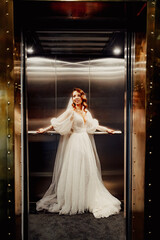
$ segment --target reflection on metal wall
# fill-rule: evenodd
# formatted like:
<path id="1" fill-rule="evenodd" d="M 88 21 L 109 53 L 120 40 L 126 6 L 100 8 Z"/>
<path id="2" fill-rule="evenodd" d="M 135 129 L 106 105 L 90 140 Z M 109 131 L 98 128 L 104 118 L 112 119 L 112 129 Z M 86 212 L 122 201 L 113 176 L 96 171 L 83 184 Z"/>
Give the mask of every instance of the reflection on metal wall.
<path id="1" fill-rule="evenodd" d="M 22 173 L 23 175 L 22 166 L 23 166 L 21 156 L 21 150 L 22 152 L 21 143 L 22 138 L 21 133 L 21 123 L 22 125 L 21 116 L 21 82 L 20 84 L 21 79 L 20 74 L 21 76 L 21 70 L 20 49 L 20 45 L 19 43 L 15 43 L 14 54 L 14 77 L 15 81 L 14 98 L 14 120 L 15 118 L 14 127 L 14 173 L 15 193 L 15 204 L 16 224 L 16 233 L 17 239 L 21 239 L 22 231 L 21 224 L 23 212 L 22 208 L 23 204 L 22 199 L 23 199 L 22 194 L 22 186 L 23 188 L 22 179 Z"/>
<path id="2" fill-rule="evenodd" d="M 117 129 L 123 130 L 124 102 L 124 87 L 125 83 L 124 78 L 124 59 L 102 59 L 82 61 L 80 62 L 71 62 L 58 59 L 34 58 L 28 58 L 27 65 L 28 105 L 29 131 L 48 126 L 52 117 L 58 115 L 64 111 L 67 103 L 74 87 L 80 87 L 86 92 L 88 100 L 89 107 L 94 117 L 98 119 L 101 125 L 103 125 Z M 59 136 L 57 135 L 29 135 L 30 171 L 30 197 L 30 201 L 33 202 L 40 198 L 50 184 L 54 162 Z M 111 192 L 122 200 L 123 200 L 123 167 L 124 163 L 123 142 L 123 135 L 112 136 L 108 135 L 97 135 L 95 138 L 102 167 L 103 178 L 106 186 Z"/>
<path id="3" fill-rule="evenodd" d="M 15 147 L 15 210 L 17 214 L 21 213 L 21 88 L 20 77 L 21 71 L 20 52 L 20 46 L 17 44 L 16 48 L 15 46 L 14 60 L 14 64 L 15 84 L 15 93 L 14 91 L 15 97 L 14 111 L 15 125 L 14 124 L 15 131 L 14 141 Z"/>
<path id="4" fill-rule="evenodd" d="M 145 189 L 145 234 L 144 239 L 154 239 L 153 232 L 155 218 L 153 212 L 154 205 L 152 200 L 153 196 L 153 184 L 152 180 L 154 176 L 153 167 L 157 164 L 157 160 L 160 159 L 160 141 L 158 140 L 160 135 L 160 80 L 160 47 L 159 48 L 160 41 L 160 2 L 157 0 L 153 1 L 148 1 L 147 10 L 148 8 L 147 15 L 147 49 L 147 69 L 146 100 L 146 123 L 147 127 L 146 138 L 146 158 Z"/>
<path id="5" fill-rule="evenodd" d="M 145 149 L 146 127 L 146 106 L 145 101 L 146 87 L 146 37 L 145 33 L 135 33 L 135 60 L 133 72 L 134 76 L 133 85 L 133 117 L 132 148 L 132 205 L 132 226 L 133 230 L 132 235 L 133 239 L 140 239 L 138 240 L 144 239 L 143 232 L 144 232 L 144 228 L 142 224 L 144 220 L 144 193 L 145 175 L 144 177 L 145 169 Z"/>
<path id="6" fill-rule="evenodd" d="M 107 59 L 100 59 L 91 61 L 90 68 L 90 107 L 93 114 L 99 121 L 101 125 L 107 126 L 115 129 L 119 129 L 123 132 L 124 124 L 124 99 L 125 77 L 125 64 L 124 59 L 109 58 Z M 124 186 L 123 180 L 124 172 L 124 138 L 123 134 L 119 135 L 109 136 L 103 135 L 95 135 L 95 139 L 97 147 L 98 152 L 100 157 L 102 169 L 102 175 L 104 182 L 106 186 L 111 192 L 122 200 L 123 200 Z"/>

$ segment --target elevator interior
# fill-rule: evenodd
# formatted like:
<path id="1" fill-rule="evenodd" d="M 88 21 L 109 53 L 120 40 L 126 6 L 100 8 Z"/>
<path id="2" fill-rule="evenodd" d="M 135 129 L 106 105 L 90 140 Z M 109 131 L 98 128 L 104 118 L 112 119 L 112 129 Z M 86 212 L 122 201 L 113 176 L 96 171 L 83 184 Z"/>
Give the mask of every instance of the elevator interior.
<path id="1" fill-rule="evenodd" d="M 88 106 L 94 117 L 98 119 L 101 125 L 107 126 L 111 128 L 121 130 L 122 134 L 111 135 L 101 134 L 95 134 L 95 139 L 98 153 L 100 158 L 102 170 L 102 176 L 107 189 L 114 195 L 120 199 L 123 204 L 124 198 L 124 98 L 126 87 L 126 72 L 124 55 L 125 33 L 124 31 L 106 29 L 105 24 L 101 22 L 101 30 L 98 25 L 93 25 L 88 28 L 88 24 L 84 23 L 82 19 L 78 19 L 79 24 L 75 22 L 74 17 L 72 18 L 65 27 L 66 22 L 61 19 L 60 27 L 55 27 L 57 19 L 54 22 L 52 28 L 40 29 L 33 31 L 27 30 L 25 34 L 27 54 L 26 67 L 28 124 L 29 174 L 29 192 L 30 206 L 35 205 L 35 202 L 41 198 L 49 186 L 51 181 L 57 147 L 59 139 L 59 135 L 54 133 L 37 135 L 34 131 L 41 127 L 45 127 L 50 125 L 50 120 L 53 116 L 57 116 L 64 111 L 66 107 L 74 87 L 80 87 L 86 92 L 88 101 Z M 52 4 L 53 9 L 56 7 Z"/>
<path id="2" fill-rule="evenodd" d="M 27 77 L 28 103 L 29 157 L 30 181 L 30 201 L 33 202 L 42 196 L 44 190 L 48 186 L 52 176 L 52 171 L 59 138 L 58 134 L 46 134 L 36 135 L 33 131 L 41 127 L 45 127 L 50 125 L 50 120 L 53 116 L 57 116 L 64 111 L 66 107 L 73 88 L 78 87 L 82 88 L 87 94 L 89 108 L 95 118 L 99 120 L 100 124 L 115 129 L 120 129 L 123 133 L 124 129 L 124 101 L 125 79 L 125 69 L 124 58 L 109 58 L 100 56 L 96 58 L 88 56 L 88 51 L 85 57 L 82 48 L 78 45 L 87 38 L 85 32 L 77 33 L 76 32 L 58 33 L 57 41 L 62 43 L 67 34 L 68 39 L 74 38 L 78 38 L 77 49 L 73 48 L 73 52 L 80 50 L 83 56 L 81 60 L 74 59 L 74 53 L 70 54 L 72 59 L 58 57 L 50 59 L 42 57 L 30 57 L 27 59 L 26 76 Z M 123 182 L 124 174 L 124 143 L 124 139 L 123 134 L 117 135 L 95 134 L 95 138 L 98 152 L 101 160 L 103 178 L 107 187 L 115 195 L 123 201 L 123 192 L 124 186 Z M 89 33 L 91 39 L 86 43 L 94 42 L 97 37 L 93 36 L 99 34 L 99 39 L 103 39 L 109 33 L 98 33 L 94 32 L 93 34 Z M 118 43 L 118 46 L 123 53 L 123 33 Z M 67 51 L 71 47 L 66 44 L 63 51 Z M 90 51 L 95 51 L 94 46 L 92 46 Z M 103 47 L 99 47 L 99 51 L 103 51 Z M 89 48 L 84 45 L 84 51 Z M 54 36 L 54 30 L 50 35 Z M 106 41 L 102 44 L 106 47 Z M 117 46 L 113 44 L 113 50 Z"/>
<path id="3" fill-rule="evenodd" d="M 51 181 L 53 166 L 59 138 L 59 134 L 49 133 L 41 135 L 35 134 L 35 130 L 39 128 L 48 126 L 52 117 L 57 116 L 65 110 L 69 98 L 72 91 L 73 87 L 80 87 L 87 93 L 88 105 L 94 117 L 98 119 L 101 125 L 108 126 L 122 131 L 122 134 L 118 135 L 95 134 L 95 140 L 102 167 L 102 176 L 105 184 L 109 191 L 123 202 L 125 197 L 125 186 L 124 181 L 126 177 L 125 164 L 125 153 L 126 109 L 127 73 L 126 53 L 128 28 L 133 28 L 132 23 L 126 20 L 132 18 L 137 28 L 141 28 L 143 24 L 144 12 L 141 10 L 144 4 L 140 3 L 135 4 L 117 3 L 116 4 L 97 2 L 93 3 L 85 2 L 70 3 L 64 4 L 60 2 L 41 2 L 35 3 L 23 2 L 23 7 L 30 16 L 20 16 L 23 21 L 23 36 L 25 48 L 25 54 L 26 58 L 25 62 L 26 106 L 27 117 L 26 122 L 28 134 L 27 136 L 28 150 L 29 182 L 28 186 L 29 192 L 30 211 L 32 211 L 36 201 L 43 196 Z M 138 13 L 140 24 L 136 25 L 137 21 L 137 15 Z M 132 8 L 132 16 L 129 15 Z"/>

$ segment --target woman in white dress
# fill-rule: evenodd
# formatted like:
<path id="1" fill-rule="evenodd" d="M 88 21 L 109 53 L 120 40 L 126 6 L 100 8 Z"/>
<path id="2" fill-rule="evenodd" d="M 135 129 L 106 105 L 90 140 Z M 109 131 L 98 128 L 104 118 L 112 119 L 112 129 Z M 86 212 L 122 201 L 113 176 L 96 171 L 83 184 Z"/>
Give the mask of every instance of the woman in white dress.
<path id="1" fill-rule="evenodd" d="M 73 91 L 71 101 L 65 112 L 58 117 L 51 119 L 51 125 L 45 129 L 41 128 L 36 132 L 43 133 L 49 130 L 53 129 L 61 135 L 56 156 L 53 174 L 52 182 L 49 188 L 44 195 L 36 204 L 36 210 L 40 211 L 44 209 L 50 212 L 57 212 L 60 214 L 71 214 L 83 213 L 87 211 L 91 212 L 96 218 L 107 217 L 111 215 L 119 213 L 121 206 L 121 202 L 111 194 L 106 188 L 103 183 L 101 175 L 101 170 L 99 158 L 97 152 L 93 135 L 96 130 L 104 131 L 114 135 L 115 131 L 104 126 L 100 126 L 97 120 L 92 118 L 91 114 L 87 108 L 87 100 L 84 91 L 76 87 Z"/>

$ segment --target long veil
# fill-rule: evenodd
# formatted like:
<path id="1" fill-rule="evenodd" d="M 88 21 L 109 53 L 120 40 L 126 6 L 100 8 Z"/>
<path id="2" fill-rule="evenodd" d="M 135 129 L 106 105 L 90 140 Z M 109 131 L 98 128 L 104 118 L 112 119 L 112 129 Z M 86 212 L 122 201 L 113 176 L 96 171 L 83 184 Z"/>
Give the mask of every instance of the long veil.
<path id="1" fill-rule="evenodd" d="M 72 107 L 72 105 L 73 101 L 71 96 L 69 99 L 69 101 L 67 107 L 67 109 L 71 109 Z"/>
<path id="2" fill-rule="evenodd" d="M 48 206 L 51 204 L 57 203 L 57 188 L 63 164 L 63 158 L 69 137 L 70 134 L 65 134 L 67 135 L 60 135 L 60 137 L 58 147 L 53 170 L 52 181 L 48 189 L 45 193 L 43 197 L 36 203 L 36 210 L 38 211 L 44 209 L 48 209 Z M 70 97 L 67 105 L 66 110 L 71 109 L 72 107 L 72 97 Z"/>

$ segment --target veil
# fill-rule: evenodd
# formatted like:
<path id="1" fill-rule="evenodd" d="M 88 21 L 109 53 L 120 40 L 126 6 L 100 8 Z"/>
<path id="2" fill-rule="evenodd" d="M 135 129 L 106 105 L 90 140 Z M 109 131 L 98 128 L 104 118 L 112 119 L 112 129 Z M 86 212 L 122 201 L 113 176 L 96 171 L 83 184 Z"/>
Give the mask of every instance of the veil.
<path id="1" fill-rule="evenodd" d="M 69 101 L 66 109 L 72 109 L 72 105 L 73 101 L 71 96 L 69 99 Z"/>
<path id="2" fill-rule="evenodd" d="M 64 135 L 60 135 L 60 137 L 57 151 L 54 165 L 52 179 L 51 183 L 48 189 L 43 196 L 37 203 L 36 201 L 36 210 L 39 211 L 44 209 L 48 210 L 48 206 L 51 204 L 55 204 L 56 207 L 57 201 L 57 196 L 56 191 L 57 193 L 57 188 L 60 176 L 62 170 L 63 162 L 63 156 L 65 153 L 65 151 L 70 134 L 69 132 L 68 134 Z M 64 114 L 70 109 L 72 109 L 72 105 L 73 101 L 72 102 L 72 97 L 70 97 L 65 111 L 63 114 Z"/>

